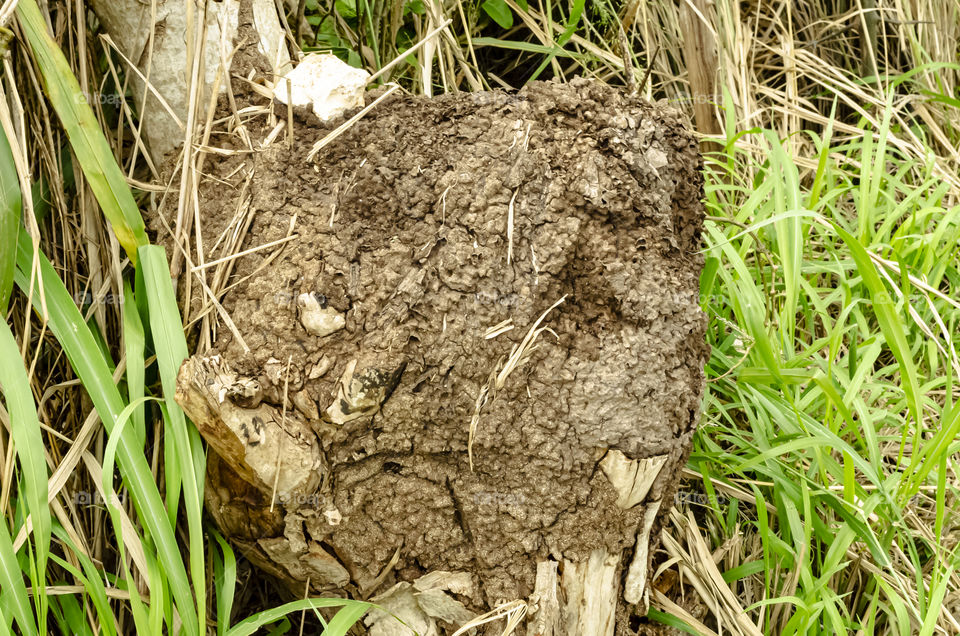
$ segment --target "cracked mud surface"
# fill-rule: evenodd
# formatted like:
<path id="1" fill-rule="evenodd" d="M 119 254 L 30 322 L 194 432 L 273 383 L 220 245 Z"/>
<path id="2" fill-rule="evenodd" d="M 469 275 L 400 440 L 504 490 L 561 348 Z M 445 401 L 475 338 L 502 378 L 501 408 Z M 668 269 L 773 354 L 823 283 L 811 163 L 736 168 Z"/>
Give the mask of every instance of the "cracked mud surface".
<path id="1" fill-rule="evenodd" d="M 583 559 L 598 546 L 613 554 L 632 549 L 644 505 L 623 511 L 598 462 L 609 448 L 635 459 L 669 456 L 646 500 L 672 496 L 696 424 L 703 383 L 705 319 L 698 306 L 702 186 L 696 140 L 675 114 L 589 81 L 568 84 L 535 83 L 517 94 L 490 93 L 422 98 L 392 96 L 308 162 L 310 147 L 330 130 L 298 121 L 293 147 L 279 140 L 244 165 L 256 168 L 248 189 L 254 215 L 243 249 L 287 238 L 293 217 L 295 240 L 238 259 L 224 304 L 250 352 L 221 324 L 213 351 L 238 374 L 256 379 L 257 388 L 225 392 L 242 409 L 259 409 L 288 433 L 322 454 L 315 467 L 285 466 L 284 471 L 315 470 L 318 478 L 269 511 L 270 484 L 251 485 L 217 458 L 211 460 L 207 507 L 225 530 L 260 565 L 302 591 L 307 576 L 315 587 L 366 595 L 437 569 L 472 573 L 480 593 L 464 601 L 477 609 L 501 599 L 523 598 L 532 593 L 537 560 Z M 234 227 L 245 174 L 235 156 L 210 167 L 223 182 L 201 189 L 206 244 Z M 535 327 L 542 327 L 511 371 L 511 354 Z M 237 435 L 255 446 L 266 433 L 246 429 Z M 507 320 L 512 329 L 486 339 L 486 330 Z M 468 459 L 471 421 L 475 419 L 472 471 Z"/>

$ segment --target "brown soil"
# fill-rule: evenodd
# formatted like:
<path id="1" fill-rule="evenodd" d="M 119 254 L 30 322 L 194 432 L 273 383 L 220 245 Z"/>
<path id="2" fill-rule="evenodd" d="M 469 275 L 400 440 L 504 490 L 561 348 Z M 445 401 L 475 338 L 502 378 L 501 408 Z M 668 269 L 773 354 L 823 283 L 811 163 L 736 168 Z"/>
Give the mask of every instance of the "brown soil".
<path id="1" fill-rule="evenodd" d="M 702 187 L 696 141 L 677 114 L 589 81 L 567 84 L 534 83 L 519 93 L 449 94 L 435 99 L 392 96 L 308 162 L 308 149 L 331 129 L 298 122 L 292 148 L 281 139 L 253 159 L 252 204 L 257 214 L 242 247 L 249 248 L 287 237 L 294 216 L 296 237 L 264 268 L 270 249 L 239 259 L 224 305 L 251 350 L 248 354 L 222 325 L 214 347 L 224 363 L 260 383 L 241 405 L 269 404 L 285 429 L 316 433 L 322 479 L 313 496 L 301 496 L 269 511 L 270 489 L 248 484 L 215 457 L 211 459 L 207 506 L 224 530 L 257 562 L 301 592 L 307 576 L 315 588 L 366 596 L 434 570 L 469 571 L 482 594 L 463 600 L 476 610 L 502 599 L 525 598 L 532 592 L 537 560 L 579 560 L 600 546 L 613 553 L 632 549 L 644 505 L 624 511 L 597 462 L 609 448 L 636 459 L 668 454 L 670 458 L 646 499 L 671 498 L 697 422 L 703 383 L 705 319 L 698 305 Z M 235 215 L 244 171 L 228 176 L 241 159 L 233 156 L 207 169 L 225 181 L 201 189 L 205 244 L 211 245 Z M 322 338 L 306 331 L 303 294 L 312 294 L 316 309 L 346 318 L 344 328 Z M 547 313 L 533 347 L 496 390 L 496 377 L 539 318 L 562 297 L 566 300 Z M 472 471 L 468 459 L 469 432 L 484 385 L 489 387 L 476 424 Z M 509 318 L 514 329 L 485 340 L 485 330 Z M 388 576 L 381 576 L 399 549 L 399 557 Z"/>

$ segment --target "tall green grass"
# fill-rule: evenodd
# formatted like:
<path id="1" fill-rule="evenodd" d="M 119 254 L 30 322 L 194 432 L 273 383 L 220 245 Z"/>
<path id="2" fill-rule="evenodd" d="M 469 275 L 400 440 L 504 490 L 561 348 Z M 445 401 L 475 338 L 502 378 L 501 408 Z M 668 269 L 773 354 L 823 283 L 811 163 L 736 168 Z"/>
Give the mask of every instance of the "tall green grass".
<path id="1" fill-rule="evenodd" d="M 47 500 L 59 494 L 48 490 L 48 473 L 44 445 L 28 375 L 29 359 L 24 360 L 8 324 L 0 330 L 0 380 L 19 467 L 19 487 L 14 490 L 12 526 L 0 523 L 0 626 L 14 621 L 20 634 L 46 634 L 51 616 L 59 633 L 116 633 L 121 627 L 105 591 L 110 588 L 127 594 L 136 633 L 177 633 L 197 635 L 207 632 L 208 560 L 216 563 L 214 577 L 224 584 L 236 559 L 226 542 L 207 543 L 202 518 L 205 451 L 198 433 L 173 399 L 177 372 L 188 351 L 164 250 L 148 244 L 142 218 L 127 183 L 63 55 L 48 33 L 35 0 L 22 0 L 16 12 L 38 67 L 47 95 L 67 135 L 74 156 L 132 265 L 126 273 L 123 313 L 124 358 L 110 360 L 55 269 L 20 224 L 20 203 L 24 195 L 5 133 L 0 144 L 0 227 L 6 228 L 0 270 L 0 299 L 6 307 L 8 280 L 14 281 L 61 347 L 109 435 L 101 466 L 90 454 L 84 460 L 89 471 L 101 476 L 99 481 L 116 537 L 122 576 L 113 575 L 92 562 L 85 550 L 70 539 L 68 529 L 52 518 Z M 340 600 L 308 599 L 251 616 L 230 629 L 232 596 L 219 589 L 215 596 L 221 634 L 248 634 L 290 612 L 323 607 L 342 608 L 324 633 L 344 634 L 365 612 L 369 604 Z M 159 404 L 161 439 L 152 440 L 164 448 L 163 492 L 146 459 L 145 404 L 148 400 Z M 44 592 L 53 581 L 47 567 L 50 558 L 83 585 L 84 594 L 49 596 Z M 145 383 L 146 351 L 152 351 L 160 384 L 156 397 Z M 124 508 L 114 486 L 114 467 L 133 506 Z M 182 547 L 178 536 L 181 514 L 186 518 L 186 545 Z M 125 392 L 114 379 L 118 365 L 125 367 Z M 13 538 L 22 532 L 28 537 L 18 553 Z M 84 617 L 84 605 L 97 617 L 91 626 Z M 31 582 L 29 594 L 24 579 Z"/>
<path id="2" fill-rule="evenodd" d="M 960 427 L 960 411 L 955 400 L 960 270 L 960 208 L 948 202 L 948 186 L 889 145 L 890 105 L 877 128 L 864 124 L 862 137 L 834 138 L 829 126 L 823 136 L 806 133 L 818 159 L 814 169 L 800 169 L 789 152 L 796 140 L 782 140 L 768 131 L 733 132 L 707 166 L 706 203 L 713 220 L 706 225 L 707 266 L 702 283 L 712 345 L 703 420 L 689 465 L 710 480 L 737 483 L 755 494 L 750 506 L 737 501 L 728 511 L 717 505 L 709 524 L 718 543 L 746 535 L 759 541 L 755 551 L 729 569 L 731 586 L 762 598 L 748 610 L 767 633 L 934 633 L 935 627 L 949 632 L 952 618 L 943 598 L 958 591 L 956 542 L 941 542 L 942 535 L 958 521 L 953 480 Z M 746 138 L 764 148 L 762 163 L 737 145 Z"/>

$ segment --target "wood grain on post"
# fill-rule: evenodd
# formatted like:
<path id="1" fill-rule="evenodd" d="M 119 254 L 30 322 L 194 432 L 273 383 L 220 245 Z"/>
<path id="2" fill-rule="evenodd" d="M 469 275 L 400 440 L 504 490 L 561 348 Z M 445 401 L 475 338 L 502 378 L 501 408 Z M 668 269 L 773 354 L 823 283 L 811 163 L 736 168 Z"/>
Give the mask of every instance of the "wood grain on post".
<path id="1" fill-rule="evenodd" d="M 680 4 L 680 20 L 683 36 L 684 53 L 697 132 L 705 136 L 719 135 L 723 130 L 716 116 L 715 105 L 718 101 L 716 86 L 718 65 L 716 40 L 714 34 L 706 21 L 713 12 L 712 3 L 708 0 L 683 0 Z M 705 151 L 718 149 L 717 143 L 701 142 Z"/>

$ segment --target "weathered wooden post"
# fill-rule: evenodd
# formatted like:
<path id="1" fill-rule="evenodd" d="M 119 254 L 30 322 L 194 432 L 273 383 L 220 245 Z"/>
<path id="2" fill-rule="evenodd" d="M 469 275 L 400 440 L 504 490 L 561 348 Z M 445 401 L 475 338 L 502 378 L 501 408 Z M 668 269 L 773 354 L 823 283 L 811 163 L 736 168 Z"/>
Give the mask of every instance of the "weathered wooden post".
<path id="1" fill-rule="evenodd" d="M 243 249 L 286 239 L 282 247 L 254 251 L 233 262 L 232 287 L 222 302 L 238 333 L 221 328 L 211 354 L 187 360 L 180 372 L 178 399 L 212 447 L 206 505 L 219 526 L 252 561 L 302 595 L 304 589 L 374 599 L 422 633 L 448 633 L 503 601 L 524 600 L 526 634 L 613 634 L 615 622 L 647 608 L 649 567 L 659 513 L 668 509 L 697 424 L 707 349 L 699 301 L 701 184 L 696 140 L 676 114 L 589 80 L 567 84 L 535 83 L 519 92 L 447 95 L 430 100 L 393 94 L 308 161 L 314 143 L 332 130 L 300 111 L 292 146 L 280 139 L 243 161 L 208 159 L 209 180 L 200 186 L 205 245 L 251 221 Z M 370 616 L 371 634 L 396 634 L 397 623 L 386 616 Z"/>

